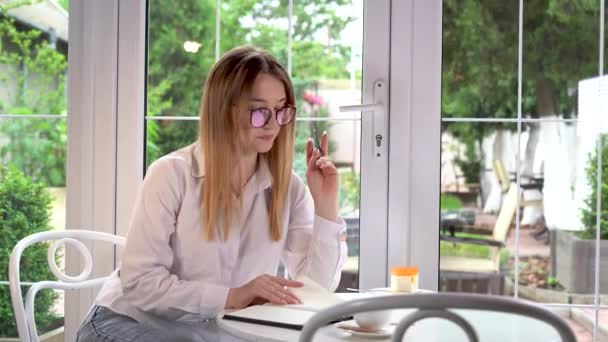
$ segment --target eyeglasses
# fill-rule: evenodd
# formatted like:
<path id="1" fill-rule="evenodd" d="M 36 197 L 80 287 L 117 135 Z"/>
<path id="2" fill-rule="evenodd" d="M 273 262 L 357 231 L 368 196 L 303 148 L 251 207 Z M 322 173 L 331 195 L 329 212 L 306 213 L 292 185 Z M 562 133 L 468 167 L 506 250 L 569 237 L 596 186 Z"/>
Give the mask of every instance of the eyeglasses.
<path id="1" fill-rule="evenodd" d="M 250 110 L 250 122 L 253 128 L 260 128 L 265 126 L 270 121 L 273 111 L 273 110 L 266 108 L 258 108 Z M 292 122 L 295 116 L 296 111 L 296 107 L 286 105 L 284 107 L 274 111 L 276 120 L 279 126 L 284 126 Z"/>

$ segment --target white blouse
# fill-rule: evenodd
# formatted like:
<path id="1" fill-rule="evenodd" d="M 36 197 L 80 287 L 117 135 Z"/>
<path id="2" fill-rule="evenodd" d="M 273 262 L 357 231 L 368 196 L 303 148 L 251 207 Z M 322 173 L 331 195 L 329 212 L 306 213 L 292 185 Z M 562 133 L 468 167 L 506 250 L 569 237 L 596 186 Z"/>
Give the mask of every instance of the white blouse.
<path id="1" fill-rule="evenodd" d="M 345 236 L 346 225 L 341 218 L 338 224 L 315 215 L 312 198 L 301 178 L 293 173 L 283 217 L 283 233 L 280 241 L 272 241 L 269 235 L 267 209 L 267 195 L 272 183 L 272 177 L 265 159 L 261 157 L 257 169 L 244 188 L 242 214 L 232 225 L 228 241 L 223 241 L 222 229 L 217 229 L 216 241 L 206 241 L 201 228 L 201 184 L 205 181 L 200 145 L 196 143 L 158 159 L 149 168 L 135 206 L 120 267 L 112 274 L 99 293 L 95 302 L 144 323 L 157 323 L 168 320 L 185 321 L 212 318 L 223 310 L 229 289 L 242 286 L 263 273 L 276 275 L 280 259 L 293 279 L 306 275 L 333 292 L 338 286 L 341 270 L 347 255 Z"/>

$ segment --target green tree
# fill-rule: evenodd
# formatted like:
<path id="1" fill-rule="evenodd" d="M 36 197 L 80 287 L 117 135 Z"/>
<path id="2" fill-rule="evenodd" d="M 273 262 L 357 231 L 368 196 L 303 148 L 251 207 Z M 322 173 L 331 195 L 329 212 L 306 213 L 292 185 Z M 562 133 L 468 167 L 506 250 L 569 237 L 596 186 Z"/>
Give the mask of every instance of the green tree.
<path id="1" fill-rule="evenodd" d="M 292 76 L 297 79 L 342 78 L 347 78 L 349 74 L 346 68 L 350 59 L 350 51 L 349 47 L 341 45 L 337 41 L 347 24 L 354 20 L 353 17 L 341 15 L 340 11 L 344 12 L 344 6 L 351 4 L 350 0 L 331 1 L 327 0 L 293 1 L 293 40 L 292 53 L 293 59 Z M 248 43 L 270 51 L 278 57 L 280 61 L 287 65 L 287 36 L 288 0 L 277 1 L 267 0 L 262 1 L 254 0 L 231 0 L 225 2 L 222 13 L 222 51 L 226 51 L 236 46 Z M 314 38 L 321 32 L 327 34 L 327 43 L 323 44 Z M 255 26 L 244 26 L 243 22 L 255 22 Z"/>
<path id="2" fill-rule="evenodd" d="M 206 78 L 215 61 L 215 0 L 185 0 L 168 10 L 165 4 L 159 1 L 151 1 L 149 9 L 148 116 L 198 116 L 201 96 Z M 312 111 L 303 98 L 305 92 L 315 92 L 317 80 L 337 78 L 346 79 L 349 75 L 347 67 L 350 60 L 350 47 L 338 44 L 339 35 L 353 18 L 337 14 L 339 10 L 351 1 L 312 0 L 304 2 L 294 2 L 293 53 L 292 77 L 297 98 L 298 116 L 328 116 L 328 107 L 321 106 Z M 271 51 L 283 64 L 287 66 L 287 1 L 227 0 L 222 2 L 221 17 L 221 51 L 225 52 L 237 46 L 249 44 Z M 162 155 L 196 141 L 199 124 L 195 121 L 167 121 L 147 120 L 147 165 Z M 325 123 L 298 123 L 296 129 L 296 156 L 294 168 L 300 176 L 304 176 L 306 167 L 305 157 L 305 146 L 314 125 L 320 135 L 331 124 Z M 344 202 L 346 207 L 358 207 L 359 186 L 356 174 L 345 178 Z M 188 53 L 182 48 L 185 41 L 198 41 L 201 45 L 197 53 Z M 316 38 L 320 31 L 327 32 L 327 43 L 319 42 Z"/>
<path id="3" fill-rule="evenodd" d="M 148 115 L 184 116 L 197 116 L 205 80 L 215 60 L 215 0 L 186 0 L 168 10 L 162 1 L 150 1 L 148 89 Z M 300 79 L 304 82 L 325 78 L 348 77 L 347 65 L 349 49 L 336 43 L 325 46 L 313 38 L 320 29 L 329 28 L 328 38 L 334 40 L 352 18 L 338 15 L 336 10 L 351 1 L 314 0 L 295 4 L 294 14 L 298 19 L 294 28 L 293 63 L 294 83 Z M 285 66 L 287 62 L 287 28 L 279 28 L 277 18 L 287 19 L 287 1 L 282 1 L 277 5 L 274 1 L 232 0 L 222 2 L 221 25 L 221 48 L 223 52 L 240 45 L 250 44 L 272 51 Z M 161 155 L 170 152 L 195 140 L 198 126 L 195 122 L 183 121 L 179 122 L 148 122 L 148 164 Z M 184 41 L 196 41 L 202 44 L 198 52 L 193 54 L 184 51 L 183 46 Z M 151 92 L 156 96 L 153 104 L 150 100 Z M 256 25 L 244 25 L 248 21 Z"/>
<path id="4" fill-rule="evenodd" d="M 149 12 L 148 116 L 198 116 L 200 100 L 207 75 L 215 61 L 215 0 L 186 0 L 168 10 L 162 1 L 151 1 Z M 296 93 L 298 116 L 328 116 L 328 109 L 322 106 L 313 112 L 303 99 L 304 92 L 314 92 L 318 79 L 349 78 L 347 66 L 350 60 L 350 48 L 338 43 L 339 35 L 353 18 L 339 15 L 338 11 L 351 1 L 312 0 L 304 2 L 294 2 L 294 6 L 293 53 L 292 76 Z M 272 52 L 282 64 L 287 65 L 287 1 L 229 0 L 222 2 L 221 19 L 221 52 L 248 43 Z M 198 123 L 194 121 L 164 121 L 148 120 L 147 125 L 147 165 L 160 156 L 193 142 L 197 137 Z M 296 128 L 296 157 L 294 168 L 299 175 L 304 176 L 306 167 L 304 155 L 306 142 L 311 135 L 311 129 L 314 125 L 320 134 L 331 125 L 324 122 L 315 124 L 299 123 Z M 346 207 L 358 207 L 359 184 L 357 175 L 345 177 L 344 203 Z M 197 53 L 186 53 L 183 48 L 184 41 L 195 41 L 202 44 Z M 327 44 L 319 42 L 315 37 L 323 29 L 327 34 Z"/>
<path id="5" fill-rule="evenodd" d="M 519 8 L 517 3 L 494 0 L 444 0 L 443 45 L 443 113 L 449 117 L 515 117 L 517 112 L 517 72 L 519 21 Z M 580 80 L 598 75 L 599 2 L 592 0 L 569 1 L 563 0 L 539 0 L 524 3 L 523 41 L 523 112 L 526 116 L 535 117 L 560 114 L 569 115 L 577 111 L 572 93 Z"/>
<path id="6" fill-rule="evenodd" d="M 442 112 L 445 117 L 474 117 L 513 118 L 517 116 L 517 104 L 519 9 L 517 2 L 497 0 L 444 0 L 443 37 Z M 552 115 L 576 116 L 576 91 L 579 80 L 598 76 L 599 34 L 599 2 L 594 0 L 537 0 L 524 2 L 523 43 L 523 77 L 522 112 L 524 116 L 534 118 Z M 474 155 L 474 149 L 480 150 L 481 138 L 494 130 L 508 127 L 502 124 L 450 124 L 447 129 L 466 144 L 469 155 Z"/>
<path id="7" fill-rule="evenodd" d="M 7 89 L 9 102 L 0 102 L 0 111 L 18 115 L 47 114 L 66 114 L 66 99 L 67 58 L 51 47 L 47 40 L 42 37 L 40 31 L 21 27 L 4 13 L 0 13 L 0 64 L 5 66 L 0 77 L 0 85 Z M 65 186 L 66 149 L 67 145 L 67 127 L 65 119 L 19 119 L 17 120 L 7 120 L 0 125 L 0 136 L 9 141 L 0 148 L 0 158 L 3 163 L 13 165 L 36 181 L 43 182 L 49 186 Z"/>

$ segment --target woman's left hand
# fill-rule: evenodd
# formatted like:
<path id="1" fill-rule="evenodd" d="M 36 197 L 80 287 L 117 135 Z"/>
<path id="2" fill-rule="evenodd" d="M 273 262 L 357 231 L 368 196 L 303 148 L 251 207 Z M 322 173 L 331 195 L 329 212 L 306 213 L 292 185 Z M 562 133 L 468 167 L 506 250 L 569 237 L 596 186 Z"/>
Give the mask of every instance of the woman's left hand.
<path id="1" fill-rule="evenodd" d="M 324 132 L 321 139 L 321 149 L 323 153 L 314 147 L 312 139 L 309 139 L 307 146 L 307 158 L 308 164 L 306 176 L 308 183 L 314 202 L 315 210 L 315 214 L 328 220 L 334 221 L 338 221 L 338 202 L 339 178 L 336 167 L 327 155 L 329 148 L 329 139 L 327 133 Z"/>

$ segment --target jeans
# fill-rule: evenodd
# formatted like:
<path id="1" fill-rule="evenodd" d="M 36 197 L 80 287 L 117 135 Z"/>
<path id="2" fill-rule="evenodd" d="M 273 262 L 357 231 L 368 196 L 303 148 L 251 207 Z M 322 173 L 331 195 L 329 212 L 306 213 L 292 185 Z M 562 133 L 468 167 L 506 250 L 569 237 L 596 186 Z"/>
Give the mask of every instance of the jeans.
<path id="1" fill-rule="evenodd" d="M 148 342 L 173 341 L 196 342 L 202 341 L 211 342 L 237 342 L 242 340 L 231 335 L 221 330 L 214 321 L 204 322 L 195 325 L 175 322 L 175 328 L 170 331 L 163 330 L 140 323 L 130 317 L 116 313 L 107 307 L 101 306 L 94 306 L 80 327 L 77 333 L 77 342 L 96 342 L 100 341 L 111 342 Z"/>

